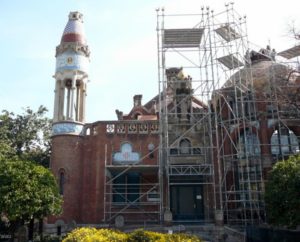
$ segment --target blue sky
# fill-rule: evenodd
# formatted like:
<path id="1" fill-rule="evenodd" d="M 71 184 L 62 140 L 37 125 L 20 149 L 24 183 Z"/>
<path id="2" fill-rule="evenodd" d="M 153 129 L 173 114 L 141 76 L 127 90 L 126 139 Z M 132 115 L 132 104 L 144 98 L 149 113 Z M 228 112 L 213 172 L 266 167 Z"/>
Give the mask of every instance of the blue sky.
<path id="1" fill-rule="evenodd" d="M 156 15 L 155 8 L 164 6 L 167 13 L 192 13 L 199 12 L 202 5 L 208 5 L 217 12 L 224 11 L 224 1 L 216 0 L 205 1 L 193 0 L 131 0 L 123 1 L 112 0 L 108 1 L 86 0 L 53 0 L 49 1 L 31 0 L 0 0 L 0 18 L 1 40 L 0 51 L 1 55 L 0 110 L 6 109 L 18 113 L 22 112 L 22 107 L 30 107 L 35 109 L 40 105 L 46 106 L 49 110 L 48 116 L 52 117 L 54 98 L 54 81 L 53 77 L 55 66 L 55 47 L 58 45 L 70 11 L 79 11 L 84 14 L 84 22 L 87 39 L 91 51 L 90 80 L 88 84 L 87 109 L 87 121 L 108 120 L 116 119 L 115 108 L 128 113 L 133 105 L 132 97 L 136 94 L 143 94 L 143 104 L 158 93 L 157 68 L 156 32 Z M 235 9 L 242 15 L 247 15 L 249 40 L 261 46 L 265 46 L 269 43 L 279 51 L 289 47 L 295 43 L 286 37 L 287 24 L 294 20 L 300 30 L 299 10 L 300 2 L 296 0 L 275 1 L 243 0 L 235 0 Z"/>

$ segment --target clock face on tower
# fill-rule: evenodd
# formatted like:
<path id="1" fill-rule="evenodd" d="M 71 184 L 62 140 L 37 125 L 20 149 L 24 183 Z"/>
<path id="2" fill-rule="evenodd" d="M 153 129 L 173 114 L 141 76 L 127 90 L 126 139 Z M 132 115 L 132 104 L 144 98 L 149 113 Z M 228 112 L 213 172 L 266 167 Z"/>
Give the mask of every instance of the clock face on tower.
<path id="1" fill-rule="evenodd" d="M 86 72 L 88 71 L 88 60 L 85 56 L 74 53 L 66 52 L 56 57 L 56 71 L 71 70 L 80 70 Z"/>
<path id="2" fill-rule="evenodd" d="M 72 57 L 68 57 L 67 59 L 67 63 L 70 64 L 74 63 L 73 62 L 73 58 Z"/>

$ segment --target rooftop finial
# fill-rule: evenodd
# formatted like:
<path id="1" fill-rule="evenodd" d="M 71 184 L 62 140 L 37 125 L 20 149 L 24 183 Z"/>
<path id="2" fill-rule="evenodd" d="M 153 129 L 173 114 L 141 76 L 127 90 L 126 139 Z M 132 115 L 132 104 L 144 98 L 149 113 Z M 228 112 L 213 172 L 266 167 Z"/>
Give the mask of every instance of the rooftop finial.
<path id="1" fill-rule="evenodd" d="M 83 14 L 79 13 L 81 12 L 75 11 L 77 12 L 70 12 L 69 16 L 69 20 L 77 20 L 83 23 Z"/>

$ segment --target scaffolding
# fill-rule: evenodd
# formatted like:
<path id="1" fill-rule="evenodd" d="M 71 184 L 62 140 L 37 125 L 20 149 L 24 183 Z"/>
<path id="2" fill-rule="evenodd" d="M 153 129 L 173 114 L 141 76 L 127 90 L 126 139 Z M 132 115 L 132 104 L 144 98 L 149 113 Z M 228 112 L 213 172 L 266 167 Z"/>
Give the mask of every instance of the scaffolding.
<path id="1" fill-rule="evenodd" d="M 138 146 L 126 142 L 120 145 L 120 148 L 114 147 L 112 141 L 105 143 L 105 169 L 103 199 L 103 210 L 104 217 L 103 222 L 113 224 L 117 227 L 122 227 L 126 224 L 133 224 L 140 223 L 144 224 L 153 223 L 159 223 L 160 219 L 160 203 L 158 174 L 159 170 L 157 152 L 158 148 L 155 144 L 156 142 L 154 137 L 158 136 L 158 121 L 145 121 L 131 120 L 129 121 L 124 121 L 98 122 L 91 130 L 105 130 L 105 134 L 112 139 L 116 137 L 125 137 L 132 136 L 140 137 L 145 142 L 149 142 L 148 149 L 146 153 L 136 149 Z M 125 138 L 130 142 L 131 138 Z"/>
<path id="2" fill-rule="evenodd" d="M 267 94 L 265 97 L 261 97 L 256 101 L 266 105 L 266 109 L 268 121 L 268 128 L 272 128 L 272 134 L 270 142 L 268 143 L 271 156 L 270 160 L 271 164 L 275 164 L 276 162 L 287 158 L 291 155 L 299 154 L 300 134 L 299 130 L 300 118 L 300 100 L 299 96 L 300 90 L 300 71 L 299 66 L 300 47 L 298 42 L 295 46 L 283 51 L 279 52 L 275 63 L 274 61 L 266 74 L 268 79 Z"/>
<path id="3" fill-rule="evenodd" d="M 157 9 L 157 34 L 159 86 L 160 99 L 160 152 L 161 188 L 162 207 L 161 216 L 171 210 L 174 221 L 187 220 L 210 222 L 214 221 L 214 212 L 216 208 L 213 163 L 212 159 L 214 151 L 213 147 L 212 122 L 212 117 L 209 102 L 211 93 L 215 84 L 209 69 L 212 65 L 212 54 L 210 42 L 210 19 L 208 10 L 202 9 L 201 14 L 181 15 L 165 14 L 164 9 Z M 186 206 L 194 207 L 194 213 L 200 216 L 185 216 L 184 212 L 180 213 L 180 203 L 186 203 Z M 195 189 L 194 204 L 188 205 L 188 191 L 183 190 Z M 180 194 L 184 194 L 186 201 L 179 199 Z M 203 208 L 200 212 L 201 201 Z M 191 23 L 196 24 L 191 27 Z"/>
<path id="4" fill-rule="evenodd" d="M 225 5 L 224 12 L 216 13 L 207 7 L 202 7 L 200 14 L 165 14 L 164 9 L 157 9 L 158 80 L 160 97 L 160 180 L 162 207 L 161 214 L 172 208 L 172 187 L 182 183 L 207 187 L 210 206 L 205 221 L 209 221 L 220 213 L 226 224 L 244 225 L 264 222 L 266 217 L 263 196 L 265 186 L 266 174 L 277 160 L 284 159 L 283 148 L 287 155 L 299 152 L 299 136 L 294 135 L 300 130 L 291 131 L 289 127 L 299 125 L 299 109 L 288 109 L 291 99 L 287 94 L 294 89 L 296 85 L 298 89 L 293 91 L 295 97 L 294 104 L 299 106 L 299 81 L 295 84 L 295 75 L 293 69 L 288 68 L 286 63 L 282 64 L 275 62 L 275 54 L 268 49 L 251 50 L 248 39 L 246 18 L 239 15 L 234 9 L 233 3 Z M 192 141 L 189 147 L 197 153 L 187 152 L 184 156 L 178 152 L 181 141 L 186 139 Z M 298 56 L 299 45 L 279 54 L 287 58 Z M 274 128 L 274 133 L 271 138 L 261 134 L 262 128 L 266 130 Z M 270 72 L 265 76 L 264 85 L 258 81 L 266 71 Z M 261 66 L 254 63 L 265 63 L 269 67 L 260 71 Z M 295 85 L 287 86 L 286 79 L 293 79 Z M 278 68 L 285 68 L 284 75 L 278 76 Z"/>
<path id="5" fill-rule="evenodd" d="M 233 4 L 228 4 L 224 13 L 223 20 L 226 22 L 221 22 L 212 15 L 212 26 L 217 29 L 212 33 L 212 36 L 216 59 L 213 71 L 216 79 L 218 79 L 219 87 L 213 91 L 212 104 L 216 127 L 215 135 L 216 133 L 217 164 L 216 168 L 220 171 L 217 185 L 220 186 L 218 198 L 220 199 L 220 209 L 223 213 L 225 223 L 242 225 L 251 224 L 264 221 L 265 215 L 264 205 L 262 196 L 263 190 L 263 173 L 262 162 L 260 154 L 259 131 L 259 123 L 257 115 L 256 97 L 253 82 L 252 64 L 248 57 L 249 45 L 247 33 L 246 18 L 239 15 L 233 8 Z"/>
<path id="6" fill-rule="evenodd" d="M 188 221 L 209 223 L 218 220 L 233 225 L 246 225 L 264 222 L 266 218 L 263 196 L 265 187 L 266 175 L 274 163 L 288 156 L 299 152 L 300 130 L 299 85 L 300 81 L 298 69 L 285 62 L 280 64 L 268 50 L 250 46 L 248 39 L 246 18 L 239 15 L 234 9 L 233 4 L 226 4 L 224 12 L 216 13 L 207 7 L 202 7 L 199 14 L 165 14 L 164 9 L 157 9 L 158 86 L 159 122 L 123 121 L 101 123 L 107 134 L 118 135 L 136 134 L 144 139 L 151 133 L 159 136 L 159 145 L 150 152 L 131 163 L 121 164 L 110 158 L 105 159 L 104 222 L 124 223 L 124 217 L 130 222 L 145 221 L 154 222 L 171 221 Z M 298 57 L 299 46 L 278 53 L 286 59 Z M 157 163 L 149 165 L 146 160 L 153 151 L 158 153 Z M 151 179 L 136 180 L 133 173 L 150 174 Z M 179 213 L 180 203 L 185 203 L 187 214 Z M 186 195 L 194 195 L 193 202 Z M 167 216 L 171 213 L 174 217 Z"/>

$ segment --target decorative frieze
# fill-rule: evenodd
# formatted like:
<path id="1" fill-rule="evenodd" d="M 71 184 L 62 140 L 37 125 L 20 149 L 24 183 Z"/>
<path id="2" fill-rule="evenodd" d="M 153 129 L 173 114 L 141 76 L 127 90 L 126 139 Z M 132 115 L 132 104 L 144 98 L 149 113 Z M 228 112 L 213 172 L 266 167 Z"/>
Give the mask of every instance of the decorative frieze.
<path id="1" fill-rule="evenodd" d="M 105 129 L 107 134 L 115 134 L 113 133 L 120 134 L 150 134 L 148 133 L 157 134 L 159 131 L 159 127 L 158 123 L 150 122 L 115 122 L 113 123 L 106 123 L 105 125 Z"/>
<path id="2" fill-rule="evenodd" d="M 149 132 L 148 125 L 148 123 L 143 123 L 139 124 L 139 133 L 141 133 L 145 134 Z"/>
<path id="3" fill-rule="evenodd" d="M 126 129 L 125 128 L 125 124 L 121 123 L 122 124 L 117 124 L 117 133 L 121 133 L 121 134 L 125 133 Z"/>
<path id="4" fill-rule="evenodd" d="M 53 124 L 52 129 L 52 136 L 56 135 L 65 134 L 74 134 L 78 135 L 82 134 L 83 126 L 83 124 L 68 122 L 64 122 L 62 123 L 57 123 Z"/>
<path id="5" fill-rule="evenodd" d="M 115 132 L 115 124 L 107 124 L 106 127 L 106 133 L 111 133 L 111 134 Z"/>
<path id="6" fill-rule="evenodd" d="M 132 124 L 128 124 L 128 133 L 137 133 L 138 129 L 137 131 L 137 124 L 135 123 L 130 123 Z"/>

